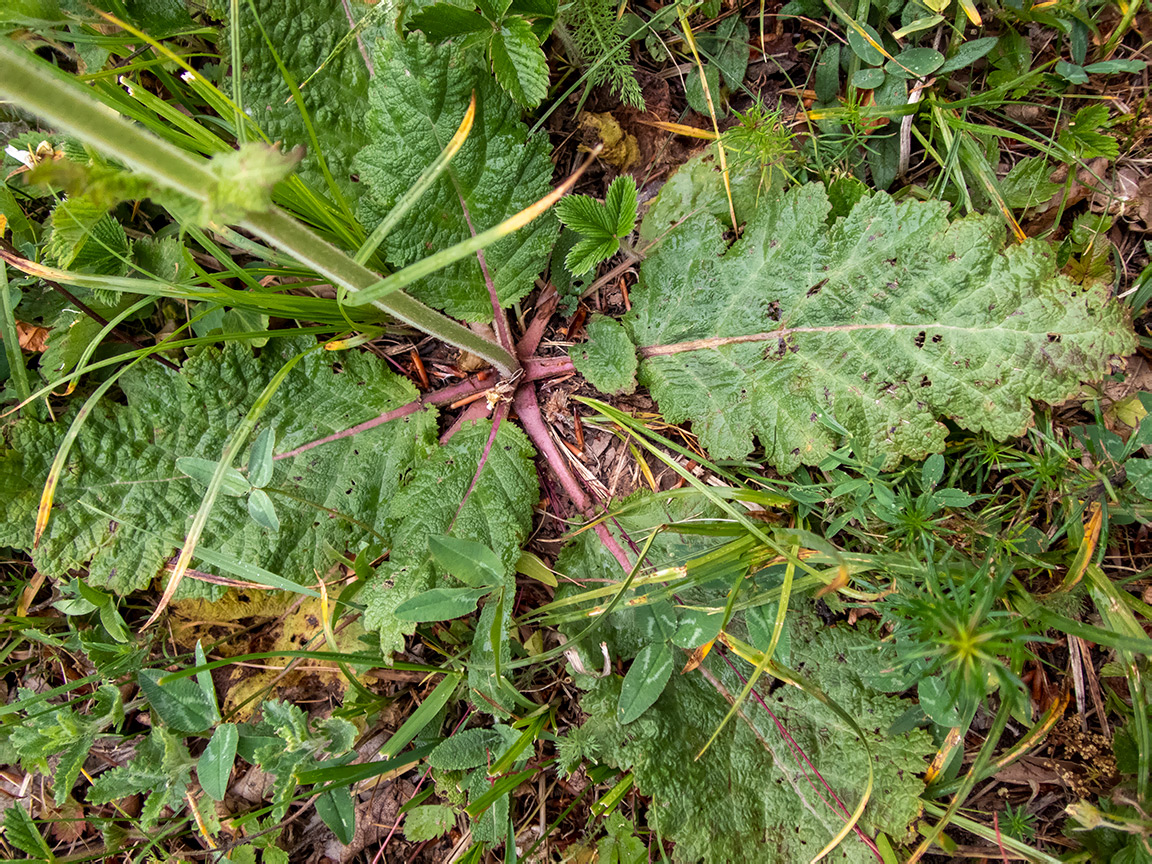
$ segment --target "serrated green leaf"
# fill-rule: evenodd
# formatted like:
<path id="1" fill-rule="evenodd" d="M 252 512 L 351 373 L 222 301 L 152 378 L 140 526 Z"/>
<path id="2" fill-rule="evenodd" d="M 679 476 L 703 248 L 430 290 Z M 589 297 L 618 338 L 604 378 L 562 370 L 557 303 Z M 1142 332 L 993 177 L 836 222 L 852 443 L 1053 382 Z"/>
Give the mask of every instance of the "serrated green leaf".
<path id="1" fill-rule="evenodd" d="M 1062 189 L 1062 184 L 1049 181 L 1054 169 L 1044 156 L 1025 157 L 1015 164 L 1000 183 L 1000 193 L 1005 203 L 1011 208 L 1020 209 L 1039 206 L 1050 199 Z"/>
<path id="2" fill-rule="evenodd" d="M 370 74 L 365 58 L 355 43 L 343 49 L 300 92 L 329 167 L 344 195 L 353 201 L 359 197 L 361 186 L 351 180 L 353 158 L 370 140 L 370 132 L 364 122 Z M 285 151 L 303 145 L 306 150 L 301 173 L 315 190 L 326 191 L 326 184 L 302 118 L 261 31 L 253 19 L 246 0 L 240 3 L 239 52 L 245 66 L 240 73 L 245 108 L 272 141 L 281 141 Z M 253 0 L 267 37 L 298 86 L 319 68 L 351 28 L 342 4 L 318 0 Z M 359 37 L 369 45 L 380 31 L 371 25 Z M 224 27 L 223 56 L 230 56 L 231 27 Z"/>
<path id="3" fill-rule="evenodd" d="M 487 588 L 434 588 L 423 592 L 399 604 L 394 611 L 395 616 L 403 621 L 422 622 L 448 620 L 469 614 L 475 610 L 480 598 L 491 590 Z"/>
<path id="4" fill-rule="evenodd" d="M 124 228 L 107 213 L 108 206 L 94 202 L 84 195 L 69 196 L 54 207 L 49 222 L 51 229 L 45 251 L 47 261 L 57 267 L 101 275 L 123 275 L 127 272 L 130 247 Z"/>
<path id="5" fill-rule="evenodd" d="M 565 268 L 575 277 L 583 276 L 589 273 L 600 263 L 608 259 L 619 250 L 619 240 L 613 237 L 605 239 L 582 239 L 574 245 L 565 258 Z"/>
<path id="6" fill-rule="evenodd" d="M 248 497 L 247 504 L 249 516 L 259 525 L 275 533 L 280 531 L 280 521 L 272 501 L 266 492 L 261 489 L 253 489 Z"/>
<path id="7" fill-rule="evenodd" d="M 635 179 L 631 175 L 625 174 L 614 179 L 606 193 L 605 207 L 616 236 L 622 239 L 631 234 L 635 227 L 638 207 L 637 190 Z"/>
<path id="8" fill-rule="evenodd" d="M 156 825 L 164 809 L 170 807 L 176 814 L 184 809 L 186 792 L 189 784 L 194 763 L 181 739 L 157 725 L 138 746 L 135 756 L 127 765 L 115 767 L 97 776 L 87 794 L 87 801 L 92 804 L 103 804 L 137 794 L 148 795 L 140 815 L 141 824 L 145 831 Z"/>
<path id="9" fill-rule="evenodd" d="M 637 654 L 624 678 L 620 689 L 617 711 L 617 721 L 622 725 L 627 725 L 642 715 L 659 697 L 670 679 L 673 669 L 673 657 L 671 647 L 665 642 L 647 645 Z"/>
<path id="10" fill-rule="evenodd" d="M 1104 375 L 1112 356 L 1128 354 L 1135 346 L 1126 313 L 1103 289 L 1075 285 L 1056 273 L 1048 247 L 1032 241 L 1003 250 L 1003 230 L 993 217 L 973 217 L 948 224 L 947 205 L 911 201 L 900 204 L 881 192 L 859 202 L 846 217 L 827 224 L 830 205 L 823 186 L 815 183 L 763 202 L 738 243 L 725 250 L 721 224 L 711 216 L 697 215 L 670 234 L 644 263 L 625 324 L 640 347 L 640 382 L 650 387 L 667 421 L 687 421 L 715 459 L 746 456 L 758 436 L 768 461 L 787 473 L 800 464 L 817 464 L 839 443 L 822 416 L 849 430 L 853 449 L 863 461 L 895 465 L 901 457 L 920 458 L 943 448 L 946 429 L 939 417 L 1001 438 L 1020 434 L 1032 420 L 1031 400 L 1058 402 L 1079 391 L 1079 382 Z"/>
<path id="11" fill-rule="evenodd" d="M 429 537 L 429 549 L 436 563 L 446 571 L 473 588 L 491 588 L 502 582 L 506 574 L 504 563 L 487 547 L 482 544 L 449 535 Z"/>
<path id="12" fill-rule="evenodd" d="M 607 208 L 589 196 L 585 195 L 570 194 L 561 199 L 556 206 L 556 213 L 564 224 L 590 239 L 605 239 L 615 237 L 614 225 L 608 217 Z"/>
<path id="13" fill-rule="evenodd" d="M 202 486 L 207 486 L 218 467 L 220 462 L 199 457 L 181 457 L 176 459 L 175 464 L 176 469 L 188 477 L 196 481 Z M 252 487 L 248 480 L 237 469 L 229 467 L 225 471 L 221 493 L 233 497 L 238 497 L 244 495 L 250 491 Z"/>
<path id="14" fill-rule="evenodd" d="M 489 46 L 494 76 L 506 92 L 518 103 L 527 108 L 534 108 L 546 97 L 548 89 L 548 63 L 530 23 L 517 16 L 511 16 L 504 20 L 500 29 L 493 34 Z"/>
<path id="15" fill-rule="evenodd" d="M 90 582 L 124 594 L 150 583 L 182 541 L 184 521 L 197 510 L 203 490 L 175 467 L 179 457 L 218 458 L 226 438 L 264 385 L 286 360 L 308 346 L 308 340 L 271 340 L 257 357 L 239 342 L 220 351 L 210 349 L 186 361 L 180 374 L 153 364 L 136 366 L 119 380 L 127 403 L 98 405 L 85 423 L 58 488 L 54 510 L 34 558 L 39 570 L 55 577 L 88 565 Z M 389 503 L 410 471 L 435 447 L 435 420 L 432 412 L 422 412 L 277 462 L 270 486 L 285 491 L 275 507 L 282 526 L 276 534 L 252 521 L 243 498 L 218 498 L 200 546 L 295 580 L 311 581 L 314 568 L 325 572 L 336 555 L 386 530 Z M 264 414 L 264 422 L 277 428 L 282 453 L 384 413 L 417 398 L 416 388 L 369 355 L 350 352 L 339 357 L 313 352 L 298 363 Z M 67 424 L 44 424 L 26 418 L 11 428 L 11 449 L 0 452 L 1 473 L 12 481 L 9 494 L 0 497 L 0 544 L 30 548 L 34 515 L 47 472 Z M 185 588 L 205 592 L 204 583 L 185 581 Z"/>
<path id="16" fill-rule="evenodd" d="M 146 699 L 161 721 L 173 730 L 191 734 L 211 728 L 215 721 L 215 707 L 192 678 L 182 678 L 160 683 L 165 674 L 162 670 L 144 669 L 137 673 L 137 683 Z"/>
<path id="17" fill-rule="evenodd" d="M 677 860 L 717 863 L 736 861 L 769 864 L 785 861 L 806 861 L 844 826 L 841 814 L 824 805 L 811 786 L 812 772 L 781 736 L 771 716 L 756 704 L 746 704 L 740 719 L 729 724 L 701 758 L 698 753 L 730 706 L 724 696 L 699 673 L 672 676 L 658 701 L 628 726 L 618 720 L 619 677 L 600 679 L 580 700 L 589 718 L 580 731 L 587 758 L 633 773 L 639 791 L 654 798 L 648 814 L 649 826 L 675 842 Z M 864 731 L 874 757 L 875 789 L 860 824 L 869 836 L 882 831 L 902 838 L 920 814 L 921 772 L 935 747 L 923 731 L 891 736 L 887 729 L 908 708 L 908 702 L 869 691 L 854 669 L 858 658 L 866 663 L 877 634 L 832 630 L 809 620 L 802 639 L 793 635 L 792 652 L 800 665 L 853 717 L 867 718 Z M 844 803 L 858 801 L 867 780 L 867 757 L 855 733 L 839 715 L 794 687 L 775 689 L 768 704 L 804 756 Z M 874 861 L 870 850 L 851 835 L 826 860 L 856 864 Z M 722 660 L 705 660 L 711 678 L 733 696 L 743 685 Z M 745 676 L 751 668 L 736 660 Z"/>
<path id="18" fill-rule="evenodd" d="M 22 851 L 32 858 L 50 862 L 56 860 L 50 848 L 29 814 L 21 803 L 15 802 L 8 807 L 4 815 L 4 836 L 11 845 Z"/>
<path id="19" fill-rule="evenodd" d="M 248 481 L 253 487 L 261 488 L 267 485 L 272 479 L 274 468 L 275 430 L 271 427 L 266 426 L 256 437 L 251 447 L 248 463 Z"/>
<path id="20" fill-rule="evenodd" d="M 440 41 L 457 36 L 479 33 L 492 30 L 490 22 L 481 15 L 470 9 L 466 9 L 451 3 L 444 2 L 429 5 L 410 17 L 406 28 L 419 30 L 431 41 Z"/>
<path id="21" fill-rule="evenodd" d="M 672 228 L 693 214 L 706 212 L 727 223 L 730 219 L 728 197 L 715 146 L 713 143 L 701 153 L 684 163 L 663 186 L 641 222 L 639 234 L 642 244 L 649 245 L 664 238 Z M 729 157 L 729 181 L 737 219 L 741 224 L 753 214 L 759 201 L 773 191 L 767 172 L 768 167 L 755 158 L 733 160 Z"/>
<path id="22" fill-rule="evenodd" d="M 225 723 L 217 726 L 209 742 L 197 763 L 197 777 L 204 792 L 215 801 L 223 801 L 227 792 L 232 769 L 235 759 L 240 734 L 235 724 Z"/>
<path id="23" fill-rule="evenodd" d="M 605 393 L 617 394 L 634 392 L 636 385 L 636 372 L 638 365 L 635 348 L 624 329 L 615 319 L 596 314 L 590 321 L 587 328 L 588 342 L 571 347 L 570 355 L 577 370 L 595 387 Z"/>
<path id="24" fill-rule="evenodd" d="M 598 860 L 604 864 L 645 864 L 649 859 L 648 849 L 642 839 L 637 837 L 634 823 L 616 810 L 609 814 L 606 825 L 607 835 L 597 843 Z"/>
<path id="25" fill-rule="evenodd" d="M 532 449 L 523 434 L 506 422 L 500 426 L 483 469 L 466 501 L 464 497 L 476 474 L 476 469 L 489 437 L 490 423 L 486 421 L 465 427 L 417 467 L 406 487 L 391 499 L 391 535 L 393 539 L 390 560 L 380 567 L 364 591 L 366 628 L 380 632 L 383 649 L 388 653 L 402 649 L 405 635 L 414 632 L 416 623 L 397 619 L 395 612 L 400 604 L 428 589 L 452 585 L 432 560 L 428 539 L 451 531 L 451 535 L 483 544 L 494 552 L 503 565 L 504 580 L 510 580 L 523 543 L 530 530 L 532 509 L 539 495 Z"/>
<path id="26" fill-rule="evenodd" d="M 456 825 L 456 814 L 452 807 L 442 805 L 421 805 L 408 811 L 403 827 L 403 831 L 406 839 L 411 842 L 422 842 L 435 839 L 444 835 Z"/>
<path id="27" fill-rule="evenodd" d="M 497 759 L 502 751 L 510 742 L 507 735 L 500 730 L 508 728 L 497 724 L 499 728 L 483 729 L 479 728 L 469 729 L 454 734 L 437 746 L 428 757 L 429 765 L 439 770 L 455 771 L 475 768 Z M 516 737 L 514 732 L 511 739 Z"/>
<path id="28" fill-rule="evenodd" d="M 378 86 L 374 87 L 365 125 L 374 142 L 359 153 L 356 164 L 366 194 L 360 208 L 366 224 L 376 224 L 440 152 L 455 132 L 475 91 L 477 102 L 477 121 L 468 139 L 453 159 L 452 170 L 438 180 L 384 241 L 381 253 L 398 268 L 472 237 L 461 203 L 462 196 L 477 234 L 494 226 L 550 192 L 552 171 L 546 135 L 528 140 L 526 126 L 519 120 L 520 110 L 483 69 L 469 65 L 456 45 L 429 46 L 418 33 L 402 42 L 393 37 L 381 43 L 376 56 Z M 556 217 L 548 214 L 485 249 L 485 258 L 501 304 L 507 305 L 527 295 L 544 266 L 556 233 Z M 491 303 L 478 262 L 471 256 L 414 284 L 411 294 L 460 318 L 473 321 L 491 321 Z"/>

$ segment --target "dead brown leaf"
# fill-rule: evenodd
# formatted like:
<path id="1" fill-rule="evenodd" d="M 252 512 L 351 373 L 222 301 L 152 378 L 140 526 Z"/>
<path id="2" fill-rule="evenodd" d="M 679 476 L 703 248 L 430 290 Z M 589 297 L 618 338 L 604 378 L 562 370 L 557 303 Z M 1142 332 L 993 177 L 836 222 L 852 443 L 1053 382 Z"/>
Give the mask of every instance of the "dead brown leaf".
<path id="1" fill-rule="evenodd" d="M 18 341 L 21 349 L 31 352 L 39 353 L 44 351 L 50 330 L 40 326 L 23 322 L 17 320 L 16 327 Z"/>

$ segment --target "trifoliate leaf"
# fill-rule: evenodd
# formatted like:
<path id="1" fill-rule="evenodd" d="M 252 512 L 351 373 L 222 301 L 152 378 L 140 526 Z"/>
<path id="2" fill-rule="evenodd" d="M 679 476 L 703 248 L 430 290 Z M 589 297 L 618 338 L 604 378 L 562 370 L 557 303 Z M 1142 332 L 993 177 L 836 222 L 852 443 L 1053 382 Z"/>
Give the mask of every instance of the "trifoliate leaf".
<path id="1" fill-rule="evenodd" d="M 637 208 L 637 193 L 634 179 L 628 174 L 613 181 L 602 204 L 585 195 L 568 195 L 558 203 L 556 210 L 561 221 L 581 234 L 583 238 L 569 250 L 565 259 L 565 267 L 574 276 L 580 276 L 589 272 L 598 264 L 615 254 L 620 247 L 620 241 L 628 236 L 635 227 Z"/>
<path id="2" fill-rule="evenodd" d="M 545 98 L 548 88 L 548 64 L 539 42 L 529 23 L 519 16 L 509 16 L 492 36 L 489 49 L 494 74 L 498 82 L 516 102 L 527 108 L 534 108 Z"/>
<path id="3" fill-rule="evenodd" d="M 636 387 L 636 372 L 638 364 L 635 348 L 623 327 L 614 319 L 600 315 L 592 317 L 587 327 L 588 339 L 585 343 L 573 346 L 570 352 L 575 367 L 592 385 L 604 393 L 615 394 L 634 392 Z"/>
<path id="4" fill-rule="evenodd" d="M 256 358 L 243 343 L 231 343 L 222 351 L 211 349 L 186 361 L 180 374 L 155 364 L 137 365 L 119 379 L 127 403 L 100 402 L 84 423 L 61 479 L 48 527 L 33 557 L 40 571 L 55 577 L 88 565 L 90 582 L 123 593 L 144 587 L 158 574 L 184 538 L 185 524 L 201 504 L 202 486 L 179 471 L 176 460 L 188 456 L 217 461 L 227 438 L 271 376 L 310 344 L 309 340 L 272 340 Z M 199 546 L 297 581 L 312 582 L 315 568 L 324 573 L 336 555 L 385 531 L 389 503 L 404 480 L 435 445 L 435 420 L 431 412 L 421 412 L 277 462 L 268 488 L 281 524 L 278 534 L 253 522 L 245 498 L 218 498 Z M 315 351 L 296 364 L 261 419 L 275 428 L 281 454 L 374 417 L 416 399 L 416 388 L 369 355 L 349 352 L 339 359 Z M 51 425 L 26 418 L 11 427 L 11 448 L 0 452 L 0 544 L 31 549 L 35 513 L 47 472 L 69 422 L 69 416 Z M 186 580 L 185 588 L 205 584 Z"/>
<path id="5" fill-rule="evenodd" d="M 1033 241 L 1003 249 L 1003 228 L 993 217 L 972 217 L 948 224 L 946 203 L 908 201 L 900 204 L 881 192 L 859 202 L 846 217 L 828 222 L 830 204 L 822 185 L 810 184 L 762 202 L 738 243 L 726 250 L 721 222 L 706 214 L 695 215 L 666 237 L 643 266 L 625 323 L 640 351 L 640 383 L 648 385 L 668 421 L 688 421 L 714 458 L 742 458 L 758 438 L 768 461 L 785 473 L 802 464 L 817 464 L 840 443 L 836 428 L 847 430 L 858 458 L 893 466 L 903 457 L 919 458 L 942 449 L 947 431 L 942 419 L 1001 438 L 1021 434 L 1032 420 L 1032 400 L 1056 403 L 1078 392 L 1080 382 L 1105 375 L 1111 357 L 1133 351 L 1134 341 L 1127 315 L 1102 286 L 1078 286 L 1058 274 L 1049 247 Z"/>
<path id="6" fill-rule="evenodd" d="M 505 580 L 510 580 L 531 524 L 532 507 L 537 502 L 538 488 L 532 449 L 524 435 L 507 422 L 501 424 L 479 477 L 466 501 L 464 497 L 476 474 L 477 467 L 490 435 L 489 421 L 467 426 L 420 464 L 404 489 L 392 498 L 390 526 L 392 541 L 390 560 L 380 567 L 365 589 L 366 627 L 380 631 L 383 649 L 388 653 L 402 649 L 405 635 L 415 631 L 416 622 L 401 620 L 394 614 L 400 605 L 428 589 L 456 585 L 434 562 L 428 539 L 445 534 L 481 543 L 493 551 L 502 564 Z"/>
<path id="7" fill-rule="evenodd" d="M 350 41 L 300 92 L 332 175 L 346 197 L 355 202 L 361 187 L 352 181 L 352 157 L 371 140 L 364 120 L 370 76 L 369 64 L 356 40 Z M 244 69 L 232 71 L 241 76 L 244 107 L 272 141 L 280 141 L 286 151 L 301 145 L 307 148 L 301 174 L 315 190 L 328 191 L 303 120 L 290 90 L 246 1 L 239 4 L 239 47 Z M 343 4 L 317 0 L 255 0 L 255 8 L 268 38 L 298 87 L 315 72 L 352 28 Z M 348 5 L 357 21 L 367 14 L 365 5 L 355 0 Z M 223 57 L 230 56 L 231 27 L 224 27 Z M 368 46 L 378 31 L 370 25 L 358 38 Z"/>
<path id="8" fill-rule="evenodd" d="M 415 33 L 403 41 L 393 37 L 381 43 L 376 58 L 378 86 L 373 87 L 366 126 L 373 141 L 356 159 L 357 170 L 367 193 L 361 204 L 362 219 L 368 227 L 377 224 L 452 139 L 475 92 L 478 112 L 471 133 L 445 173 L 384 241 L 381 252 L 393 266 L 405 266 L 472 236 L 461 198 L 476 233 L 492 228 L 549 192 L 552 172 L 546 135 L 529 140 L 517 106 L 485 70 L 470 65 L 459 47 L 449 44 L 429 46 L 421 35 Z M 556 218 L 547 213 L 524 228 L 485 248 L 485 259 L 501 304 L 507 305 L 527 295 L 543 268 L 556 234 Z M 473 321 L 492 320 L 491 301 L 477 260 L 473 255 L 418 282 L 410 289 L 413 295 L 460 318 Z"/>

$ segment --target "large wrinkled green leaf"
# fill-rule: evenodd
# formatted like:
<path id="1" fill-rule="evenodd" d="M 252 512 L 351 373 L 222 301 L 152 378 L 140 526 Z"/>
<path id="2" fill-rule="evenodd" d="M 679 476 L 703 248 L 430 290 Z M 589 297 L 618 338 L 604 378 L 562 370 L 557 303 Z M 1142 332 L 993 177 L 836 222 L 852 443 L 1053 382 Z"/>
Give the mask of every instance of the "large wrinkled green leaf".
<path id="1" fill-rule="evenodd" d="M 344 47 L 320 73 L 300 91 L 330 170 L 344 194 L 354 201 L 359 194 L 359 185 L 352 181 L 352 158 L 369 140 L 369 131 L 364 122 L 370 77 L 367 61 L 355 41 Z M 239 3 L 239 47 L 244 66 L 241 76 L 244 107 L 271 140 L 283 142 L 285 151 L 302 144 L 307 150 L 300 173 L 317 190 L 327 189 L 302 118 L 273 55 L 251 13 L 247 0 Z M 254 5 L 268 37 L 298 87 L 315 72 L 352 28 L 342 3 L 323 0 L 254 0 Z M 348 3 L 357 21 L 367 13 L 367 6 L 357 0 Z M 373 37 L 375 28 L 369 27 L 360 36 L 366 43 Z M 223 32 L 227 40 L 231 28 L 225 27 Z M 231 50 L 225 45 L 224 56 Z"/>
<path id="2" fill-rule="evenodd" d="M 645 263 L 625 323 L 641 352 L 640 375 L 670 422 L 692 421 L 693 430 L 715 458 L 742 458 L 758 438 L 768 461 L 784 472 L 823 460 L 846 432 L 857 455 L 869 462 L 879 457 L 890 467 L 903 456 L 918 458 L 943 449 L 946 417 L 962 427 L 1002 437 L 1021 434 L 1032 420 L 1032 400 L 1056 403 L 1076 393 L 1081 381 L 1102 377 L 1112 357 L 1133 351 L 1135 340 L 1126 314 L 1103 285 L 1078 286 L 1055 273 L 1054 256 L 1046 245 L 1032 241 L 1004 249 L 1004 230 L 994 217 L 973 217 L 948 223 L 945 203 L 909 201 L 899 204 L 882 192 L 861 200 L 845 217 L 829 221 L 830 206 L 823 185 L 810 184 L 762 202 L 737 243 L 726 249 L 721 222 L 707 212 L 695 214 L 666 236 Z"/>
<path id="3" fill-rule="evenodd" d="M 185 362 L 182 374 L 154 364 L 136 366 L 120 379 L 127 405 L 102 402 L 86 421 L 65 468 L 46 533 L 32 556 L 39 570 L 55 577 L 88 565 L 91 582 L 124 593 L 149 584 L 184 537 L 186 520 L 197 511 L 204 488 L 176 467 L 181 456 L 218 460 L 226 438 L 271 376 L 309 341 L 284 339 L 271 341 L 256 358 L 248 347 L 236 342 L 222 351 L 208 350 Z M 245 498 L 218 498 L 200 545 L 297 581 L 310 582 L 329 566 L 334 556 L 372 537 L 367 527 L 384 533 L 389 503 L 406 477 L 436 444 L 434 415 L 424 411 L 276 463 L 267 489 L 280 521 L 280 531 L 272 532 L 250 519 Z M 412 385 L 369 355 L 352 353 L 340 357 L 313 352 L 297 364 L 261 420 L 277 430 L 277 449 L 282 453 L 405 404 L 418 395 Z M 45 424 L 25 418 L 11 429 L 11 448 L 0 455 L 0 544 L 30 549 L 35 512 L 47 471 L 68 423 Z"/>
<path id="4" fill-rule="evenodd" d="M 830 806 L 824 787 L 784 738 L 769 715 L 754 699 L 744 705 L 742 718 L 727 725 L 701 759 L 695 758 L 729 708 L 729 702 L 698 672 L 673 676 L 660 698 L 637 719 L 624 726 L 615 713 L 622 683 L 616 675 L 600 680 L 580 701 L 589 718 L 579 732 L 590 757 L 635 774 L 638 790 L 654 799 L 647 816 L 652 827 L 675 842 L 676 860 L 691 862 L 808 862 L 843 826 L 845 817 Z M 869 836 L 881 831 L 902 839 L 920 812 L 921 774 L 934 747 L 923 731 L 890 736 L 888 729 L 910 703 L 868 690 L 852 666 L 878 635 L 824 630 L 805 641 L 802 670 L 861 724 L 874 756 L 875 788 L 860 824 Z M 831 710 L 796 688 L 784 687 L 769 693 L 762 683 L 763 697 L 793 740 L 850 810 L 866 789 L 868 756 L 851 728 Z M 839 862 L 874 862 L 871 851 L 852 834 L 824 860 Z M 732 696 L 740 691 L 741 681 L 723 662 L 710 656 L 704 665 Z"/>
<path id="5" fill-rule="evenodd" d="M 394 37 L 381 43 L 375 56 L 380 85 L 373 87 L 366 125 L 373 142 L 360 153 L 355 165 L 367 194 L 360 205 L 365 225 L 376 225 L 440 153 L 456 131 L 475 91 L 478 111 L 471 133 L 448 170 L 385 240 L 381 250 L 389 262 L 399 268 L 472 236 L 461 202 L 462 198 L 476 234 L 493 227 L 549 192 L 552 173 L 546 136 L 529 139 L 518 108 L 485 70 L 469 64 L 457 46 L 430 46 L 421 35 L 413 34 L 403 41 Z M 555 217 L 550 213 L 485 249 L 486 262 L 501 303 L 505 306 L 527 295 L 544 266 L 557 232 Z M 411 294 L 466 321 L 491 320 L 492 307 L 477 258 L 471 256 L 416 283 Z"/>
<path id="6" fill-rule="evenodd" d="M 416 621 L 398 619 L 394 613 L 401 604 L 432 588 L 458 586 L 458 582 L 435 564 L 428 540 L 442 534 L 480 543 L 492 550 L 500 561 L 504 577 L 510 585 L 521 546 L 530 531 L 532 508 L 539 496 L 532 449 L 524 435 L 507 421 L 500 426 L 483 469 L 462 509 L 460 504 L 474 477 L 490 433 L 489 421 L 466 426 L 421 464 L 405 488 L 392 499 L 391 556 L 365 588 L 366 626 L 379 631 L 385 652 L 401 650 L 406 635 L 415 631 Z M 478 660 L 469 669 L 480 672 Z"/>

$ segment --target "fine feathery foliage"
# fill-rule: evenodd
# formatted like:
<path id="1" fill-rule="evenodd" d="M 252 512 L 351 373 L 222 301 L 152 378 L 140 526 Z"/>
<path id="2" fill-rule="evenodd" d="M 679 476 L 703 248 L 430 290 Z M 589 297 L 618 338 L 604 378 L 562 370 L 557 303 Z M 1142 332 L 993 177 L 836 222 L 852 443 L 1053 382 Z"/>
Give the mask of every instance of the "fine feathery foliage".
<path id="1" fill-rule="evenodd" d="M 782 471 L 820 462 L 844 436 L 865 462 L 881 458 L 888 465 L 942 450 L 947 430 L 940 418 L 1002 438 L 1023 433 L 1032 419 L 1031 399 L 1054 403 L 1074 395 L 1081 381 L 1102 377 L 1112 357 L 1132 352 L 1135 342 L 1127 315 L 1102 284 L 1077 285 L 1058 274 L 1050 248 L 1034 241 L 1004 249 L 1002 224 L 993 217 L 971 217 L 948 224 L 946 203 L 909 201 L 899 204 L 882 192 L 863 199 L 841 218 L 829 218 L 832 205 L 823 185 L 811 183 L 760 204 L 738 243 L 727 249 L 721 222 L 706 212 L 690 216 L 666 236 L 644 264 L 624 323 L 640 353 L 639 380 L 650 388 L 668 422 L 688 421 L 715 458 L 742 458 L 759 438 L 769 462 Z M 613 390 L 615 378 L 591 381 Z M 594 342 L 580 348 L 594 353 Z"/>
<path id="2" fill-rule="evenodd" d="M 634 229 L 637 215 L 637 191 L 635 181 L 630 175 L 624 175 L 612 181 L 603 204 L 586 195 L 568 195 L 557 204 L 557 213 L 563 224 L 580 232 L 581 238 L 566 255 L 565 264 L 572 276 L 584 276 L 598 264 L 616 254 L 620 247 L 621 240 L 626 239 Z"/>
<path id="3" fill-rule="evenodd" d="M 394 37 L 382 42 L 376 55 L 378 80 L 388 85 L 372 87 L 366 127 L 373 142 L 357 156 L 356 166 L 366 192 L 360 208 L 366 226 L 376 225 L 452 138 L 475 92 L 478 111 L 472 131 L 446 173 L 421 197 L 421 206 L 404 217 L 380 247 L 386 260 L 399 268 L 466 239 L 475 234 L 494 226 L 550 192 L 552 172 L 546 136 L 529 138 L 518 107 L 486 72 L 467 63 L 462 49 L 452 44 L 429 45 L 419 33 L 402 41 Z M 545 263 L 557 233 L 556 218 L 550 213 L 484 249 L 486 262 L 501 304 L 506 306 L 528 294 Z M 471 256 L 419 281 L 409 291 L 416 297 L 459 318 L 474 321 L 491 321 L 492 308 L 480 264 Z"/>
<path id="4" fill-rule="evenodd" d="M 604 84 L 625 103 L 639 109 L 644 109 L 644 98 L 631 63 L 624 38 L 632 34 L 621 32 L 620 20 L 617 15 L 617 5 L 609 0 L 576 0 L 565 5 L 561 12 L 559 33 L 569 48 L 576 55 L 573 59 L 588 69 L 588 80 L 594 86 Z"/>

